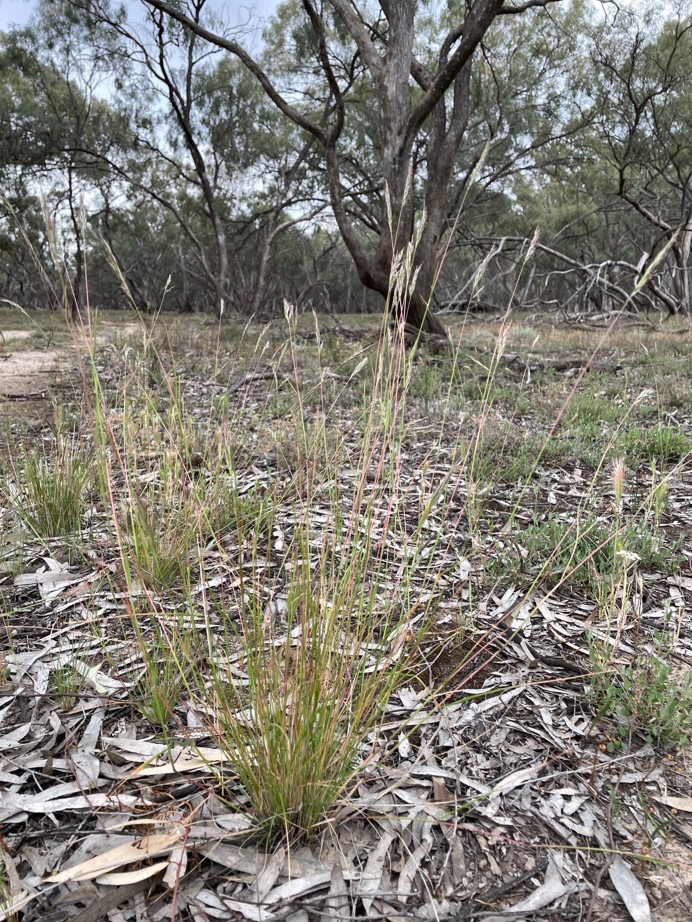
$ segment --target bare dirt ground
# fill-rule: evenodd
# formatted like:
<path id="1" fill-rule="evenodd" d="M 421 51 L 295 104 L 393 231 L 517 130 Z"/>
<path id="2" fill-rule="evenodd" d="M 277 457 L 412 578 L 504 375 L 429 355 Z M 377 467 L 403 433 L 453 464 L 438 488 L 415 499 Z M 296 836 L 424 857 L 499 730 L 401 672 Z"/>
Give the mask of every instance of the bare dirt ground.
<path id="1" fill-rule="evenodd" d="M 0 354 L 0 398 L 19 399 L 44 398 L 60 380 L 66 357 L 54 351 L 27 350 L 25 351 Z"/>
<path id="2" fill-rule="evenodd" d="M 41 429 L 50 418 L 52 411 L 52 401 L 67 379 L 74 357 L 72 350 L 61 346 L 41 349 L 23 348 L 27 341 L 31 341 L 34 335 L 32 331 L 7 330 L 0 335 L 0 426 L 5 430 L 0 437 L 11 445 L 13 432 L 20 430 L 29 432 Z"/>
<path id="3" fill-rule="evenodd" d="M 40 426 L 51 418 L 53 411 L 53 403 L 61 392 L 75 387 L 75 371 L 77 367 L 79 353 L 84 351 L 78 333 L 75 341 L 70 337 L 61 336 L 59 342 L 53 343 L 51 335 L 45 335 L 46 345 L 39 349 L 30 347 L 36 339 L 36 330 L 7 329 L 0 332 L 0 426 L 3 421 L 10 424 L 28 424 L 31 428 Z M 111 341 L 115 337 L 132 336 L 143 330 L 143 325 L 135 322 L 111 322 L 99 325 L 98 340 L 100 344 Z"/>
<path id="4" fill-rule="evenodd" d="M 176 734 L 165 741 L 127 704 L 91 625 L 113 626 L 114 647 L 121 643 L 122 601 L 104 579 L 109 563 L 100 550 L 75 563 L 36 546 L 30 571 L 2 576 L 5 634 L 0 645 L 11 668 L 0 688 L 0 849 L 7 890 L 19 906 L 13 917 L 24 922 L 142 922 L 230 920 L 342 922 L 364 918 L 394 920 L 565 922 L 688 922 L 692 915 L 692 752 L 665 756 L 640 739 L 624 750 L 606 751 L 606 738 L 593 728 L 583 686 L 590 670 L 585 636 L 596 606 L 584 590 L 529 592 L 519 570 L 485 594 L 460 577 L 440 604 L 441 624 L 455 618 L 473 596 L 479 634 L 487 638 L 508 617 L 529 615 L 528 631 L 495 645 L 492 662 L 479 678 L 483 693 L 477 700 L 464 691 L 426 717 L 410 750 L 402 740 L 395 760 L 376 764 L 344 801 L 323 837 L 296 850 L 256 848 L 230 782 L 220 786 L 194 752 L 194 709 L 182 701 Z M 53 401 L 78 393 L 78 351 L 66 345 L 21 351 L 32 333 L 8 332 L 0 359 L 0 421 L 15 431 L 39 433 L 51 418 Z M 497 385 L 500 423 L 511 418 L 501 402 L 503 385 L 515 400 L 520 383 L 525 401 L 516 428 L 536 429 L 553 392 L 567 394 L 590 349 L 579 330 L 548 331 L 546 352 L 540 353 L 532 329 L 514 339 Z M 661 349 L 661 375 L 654 364 L 640 370 L 640 342 L 630 346 L 622 334 L 590 387 L 605 417 L 616 390 L 629 401 L 660 402 L 666 415 L 692 437 L 687 384 L 664 395 L 675 362 L 687 362 L 687 343 L 642 335 L 647 357 Z M 647 589 L 646 621 L 661 628 L 671 605 L 678 620 L 680 670 L 691 668 L 692 466 L 686 465 L 672 481 L 663 530 L 683 537 L 688 566 L 672 574 L 659 566 L 641 574 Z M 577 457 L 568 452 L 541 465 L 535 480 L 535 509 L 569 512 L 581 503 L 591 476 Z M 192 407 L 223 393 L 252 407 L 264 405 L 268 375 L 246 375 L 210 382 L 208 372 L 195 376 L 193 349 L 181 379 Z M 68 662 L 79 662 L 87 687 L 67 706 L 50 680 Z M 415 446 L 409 448 L 411 497 L 448 473 L 447 459 L 420 473 Z M 470 549 L 457 521 L 434 521 L 437 552 Z M 486 524 L 514 502 L 510 485 L 500 482 L 487 497 Z M 404 693 L 392 706 L 388 731 L 395 741 L 416 703 Z M 481 328 L 469 340 L 472 370 L 497 331 Z M 238 576 L 210 558 L 206 580 L 223 588 Z M 278 476 L 266 458 L 245 474 L 248 484 Z M 450 643 L 430 667 L 454 672 L 456 649 Z M 131 324 L 106 328 L 102 343 L 142 330 Z M 434 418 L 434 401 L 421 386 L 420 414 Z M 496 529 L 495 545 L 522 541 Z M 286 536 L 292 532 L 291 510 L 286 510 Z M 387 535 L 396 561 L 397 539 Z M 110 357 L 101 366 L 107 381 Z"/>

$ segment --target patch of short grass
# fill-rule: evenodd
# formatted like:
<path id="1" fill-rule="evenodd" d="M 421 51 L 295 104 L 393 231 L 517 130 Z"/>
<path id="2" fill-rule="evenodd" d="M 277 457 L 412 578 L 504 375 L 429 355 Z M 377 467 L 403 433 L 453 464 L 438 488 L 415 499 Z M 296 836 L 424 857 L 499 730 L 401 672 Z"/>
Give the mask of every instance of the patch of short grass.
<path id="1" fill-rule="evenodd" d="M 614 663 L 614 645 L 594 636 L 590 637 L 589 652 L 593 672 L 589 683 L 589 698 L 594 708 L 596 720 L 603 724 L 609 737 L 608 747 L 610 751 L 627 747 L 632 733 L 637 733 L 654 746 L 662 748 L 680 749 L 692 740 L 692 676 L 689 672 L 681 673 L 668 661 L 672 651 L 666 629 L 654 632 L 650 650 L 636 655 L 633 662 L 623 665 Z"/>
<path id="2" fill-rule="evenodd" d="M 87 680 L 73 664 L 65 663 L 52 670 L 50 677 L 49 693 L 54 695 L 62 706 L 69 709 L 74 706 L 79 695 L 86 686 Z"/>
<path id="3" fill-rule="evenodd" d="M 606 397 L 601 394 L 595 394 L 590 390 L 575 394 L 566 407 L 560 426 L 552 438 L 552 457 L 564 459 L 565 463 L 575 464 L 594 470 L 598 469 L 604 461 L 615 456 L 615 445 L 619 428 L 622 424 L 627 412 L 623 401 Z"/>
<path id="4" fill-rule="evenodd" d="M 576 427 L 591 432 L 601 430 L 604 425 L 611 426 L 619 421 L 623 414 L 623 406 L 620 401 L 588 391 L 584 391 L 576 394 L 566 409 L 563 425 L 568 428 Z"/>
<path id="5" fill-rule="evenodd" d="M 543 466 L 560 457 L 559 447 L 554 440 L 544 441 L 538 438 L 528 437 L 509 447 L 496 461 L 496 469 L 498 478 L 506 484 L 516 484 L 520 485 L 528 483 L 535 474 L 539 465 Z"/>
<path id="6" fill-rule="evenodd" d="M 668 425 L 660 425 L 652 428 L 636 427 L 629 427 L 621 438 L 620 443 L 622 449 L 632 460 L 647 460 L 660 465 L 676 464 L 692 453 L 692 441 L 681 428 Z"/>
<path id="7" fill-rule="evenodd" d="M 547 517 L 542 521 L 529 524 L 502 548 L 485 567 L 485 575 L 488 582 L 515 581 L 529 585 L 537 581 L 548 586 L 570 583 L 597 593 L 603 579 L 611 576 L 618 567 L 618 553 L 625 552 L 635 556 L 645 568 L 672 571 L 683 561 L 680 555 L 681 540 L 666 541 L 664 535 L 651 524 L 635 520 L 627 522 L 618 529 L 613 523 L 592 515 L 576 516 L 555 514 Z"/>

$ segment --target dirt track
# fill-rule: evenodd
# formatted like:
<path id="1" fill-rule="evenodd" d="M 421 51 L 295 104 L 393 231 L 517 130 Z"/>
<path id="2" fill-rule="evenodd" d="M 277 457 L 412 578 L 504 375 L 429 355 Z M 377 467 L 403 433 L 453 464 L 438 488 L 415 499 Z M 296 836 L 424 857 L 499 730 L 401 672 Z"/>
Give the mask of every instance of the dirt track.
<path id="1" fill-rule="evenodd" d="M 65 366 L 64 355 L 60 356 L 56 351 L 28 350 L 4 355 L 0 355 L 0 397 L 11 398 L 44 398 L 52 386 L 59 382 L 61 372 Z"/>
<path id="2" fill-rule="evenodd" d="M 31 410 L 35 411 L 39 418 L 44 417 L 50 406 L 50 399 L 54 390 L 66 381 L 69 373 L 75 366 L 75 355 L 74 342 L 49 344 L 43 349 L 13 349 L 13 345 L 29 339 L 36 333 L 30 330 L 7 330 L 0 333 L 0 420 L 32 415 Z M 136 332 L 141 328 L 139 324 L 129 323 L 117 327 L 111 324 L 104 324 L 98 335 L 98 340 L 111 338 L 116 328 L 121 334 Z"/>

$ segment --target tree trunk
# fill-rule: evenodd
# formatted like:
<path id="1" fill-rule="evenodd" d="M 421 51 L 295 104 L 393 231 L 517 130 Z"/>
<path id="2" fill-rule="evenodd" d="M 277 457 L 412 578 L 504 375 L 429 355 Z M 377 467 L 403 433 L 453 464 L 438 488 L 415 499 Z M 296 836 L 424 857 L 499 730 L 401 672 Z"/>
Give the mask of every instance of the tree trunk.
<path id="1" fill-rule="evenodd" d="M 75 240 L 75 268 L 72 283 L 70 315 L 74 322 L 79 318 L 82 306 L 82 293 L 84 278 L 84 257 L 82 245 L 82 230 L 78 210 L 75 206 L 74 196 L 75 192 L 74 188 L 73 167 L 71 163 L 68 167 L 68 204 L 71 222 Z"/>
<path id="2" fill-rule="evenodd" d="M 217 316 L 219 320 L 223 317 L 226 309 L 227 301 L 228 269 L 228 260 L 225 236 L 220 226 L 220 222 L 214 219 L 214 226 L 216 233 L 218 260 L 218 265 L 216 274 L 214 278 L 214 283 L 216 304 L 215 307 Z"/>
<path id="3" fill-rule="evenodd" d="M 278 217 L 274 212 L 268 221 L 268 225 L 264 230 L 260 230 L 260 236 L 261 240 L 254 285 L 248 313 L 252 316 L 258 314 L 264 302 L 266 294 L 266 284 L 272 248 L 276 236 L 277 222 Z"/>
<path id="4" fill-rule="evenodd" d="M 680 267 L 681 279 L 680 290 L 681 288 L 681 310 L 685 315 L 689 315 L 692 310 L 692 296 L 690 286 L 690 275 L 691 271 L 690 258 L 692 251 L 692 216 L 690 216 L 682 234 Z"/>
<path id="5" fill-rule="evenodd" d="M 364 5 L 351 0 L 327 0 L 338 25 L 349 35 L 360 59 L 373 82 L 378 102 L 380 162 L 378 172 L 390 205 L 367 225 L 367 233 L 360 233 L 349 200 L 349 190 L 342 185 L 339 141 L 350 114 L 345 99 L 354 82 L 351 78 L 345 89 L 333 67 L 337 57 L 330 54 L 324 6 L 311 0 L 301 0 L 316 40 L 318 65 L 330 89 L 323 119 L 316 120 L 286 100 L 260 65 L 237 42 L 206 29 L 165 0 L 143 0 L 150 7 L 168 15 L 208 41 L 234 54 L 258 80 L 266 94 L 286 117 L 314 138 L 324 152 L 330 202 L 337 226 L 365 287 L 382 294 L 392 315 L 426 333 L 447 337 L 444 327 L 429 308 L 443 245 L 442 235 L 446 230 L 447 192 L 459 144 L 466 127 L 468 115 L 468 83 L 471 59 L 496 16 L 545 5 L 555 0 L 532 0 L 503 8 L 504 0 L 476 0 L 463 4 L 453 4 L 453 26 L 441 44 L 436 68 L 428 72 L 416 58 L 416 17 L 419 7 L 418 0 L 379 0 L 379 7 L 387 24 L 367 25 Z M 405 271 L 419 270 L 413 294 L 403 285 L 395 297 L 397 282 L 392 269 L 398 254 L 414 241 L 416 206 L 412 178 L 421 163 L 415 150 L 426 122 L 432 126 L 425 180 L 429 226 L 422 250 Z M 447 118 L 445 95 L 453 85 L 453 103 Z M 378 238 L 374 254 L 370 247 L 372 230 Z M 199 174 L 204 188 L 204 171 Z M 418 85 L 414 95 L 412 81 Z"/>
<path id="6" fill-rule="evenodd" d="M 399 285 L 396 277 L 385 271 L 377 274 L 359 274 L 365 287 L 377 292 L 384 298 L 389 315 L 394 322 L 403 324 L 421 331 L 425 335 L 431 335 L 449 340 L 449 333 L 431 308 L 432 292 L 432 281 L 437 273 L 435 264 L 422 265 L 419 263 L 413 267 L 412 271 L 417 273 L 416 284 L 412 293 L 408 293 L 407 279 L 402 279 Z"/>
<path id="7" fill-rule="evenodd" d="M 420 329 L 422 333 L 437 336 L 449 341 L 449 333 L 431 308 L 429 298 L 422 292 L 416 290 L 408 303 L 405 318 L 406 323 Z"/>

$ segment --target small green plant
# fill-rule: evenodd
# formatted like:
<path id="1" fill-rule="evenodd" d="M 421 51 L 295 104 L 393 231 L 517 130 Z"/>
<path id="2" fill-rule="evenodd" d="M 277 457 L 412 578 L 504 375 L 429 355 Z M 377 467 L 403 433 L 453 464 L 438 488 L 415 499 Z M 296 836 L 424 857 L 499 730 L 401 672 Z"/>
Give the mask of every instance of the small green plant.
<path id="1" fill-rule="evenodd" d="M 428 361 L 422 361 L 416 367 L 412 379 L 409 393 L 411 397 L 422 400 L 424 413 L 428 414 L 434 401 L 446 396 L 448 388 L 447 383 L 442 376 L 442 371 L 439 366 Z"/>
<path id="2" fill-rule="evenodd" d="M 681 462 L 692 450 L 692 442 L 680 428 L 669 426 L 658 426 L 651 429 L 636 427 L 629 428 L 622 438 L 622 448 L 634 459 L 645 459 L 657 464 L 662 465 Z"/>
<path id="3" fill-rule="evenodd" d="M 134 576 L 145 586 L 158 591 L 189 584 L 193 566 L 206 542 L 211 522 L 216 523 L 218 509 L 210 507 L 211 494 L 206 478 L 197 472 L 200 467 L 206 472 L 211 467 L 219 469 L 222 459 L 212 457 L 212 446 L 203 443 L 185 416 L 180 396 L 173 390 L 170 406 L 159 409 L 148 399 L 140 407 L 132 393 L 124 394 L 121 430 L 117 433 L 112 430 L 99 434 L 105 443 L 103 457 L 114 455 L 115 461 L 106 462 L 100 472 L 103 501 L 114 521 L 122 566 L 128 581 Z M 226 494 L 218 489 L 215 499 L 226 502 Z"/>
<path id="4" fill-rule="evenodd" d="M 85 677 L 74 664 L 67 662 L 51 671 L 49 691 L 58 698 L 62 707 L 69 708 L 73 707 L 80 692 L 84 689 L 86 682 Z"/>
<path id="5" fill-rule="evenodd" d="M 623 414 L 623 405 L 613 400 L 588 391 L 583 391 L 574 396 L 565 414 L 564 425 L 569 428 L 575 427 L 583 430 L 589 434 L 599 434 L 604 427 L 610 426 L 620 420 Z"/>
<path id="6" fill-rule="evenodd" d="M 234 476 L 228 477 L 218 474 L 211 484 L 201 484 L 198 489 L 198 500 L 200 504 L 200 531 L 205 545 L 212 539 L 220 539 L 223 535 L 231 534 L 240 545 L 253 533 L 266 534 L 270 531 L 282 494 L 273 487 L 266 488 L 255 486 L 241 491 Z"/>
<path id="7" fill-rule="evenodd" d="M 499 459 L 496 467 L 500 479 L 506 483 L 524 484 L 528 483 L 535 472 L 538 459 L 541 455 L 541 445 L 538 440 L 530 439 L 525 439 L 508 451 Z"/>
<path id="8" fill-rule="evenodd" d="M 3 858 L 2 851 L 0 847 L 0 917 L 10 922 L 14 922 L 18 917 L 11 907 L 13 902 L 11 891 L 7 879 Z"/>
<path id="9" fill-rule="evenodd" d="M 128 606 L 141 666 L 138 678 L 131 689 L 130 700 L 148 722 L 166 732 L 177 704 L 180 700 L 186 684 L 195 672 L 196 659 L 191 646 L 197 634 L 183 623 L 181 618 L 157 611 L 152 607 L 148 610 L 137 609 L 130 602 Z"/>
<path id="10" fill-rule="evenodd" d="M 90 481 L 90 469 L 76 438 L 59 435 L 45 447 L 30 450 L 14 467 L 15 483 L 12 502 L 20 520 L 34 537 L 42 541 L 52 537 L 68 537 L 79 533 L 86 495 Z"/>
<path id="11" fill-rule="evenodd" d="M 657 481 L 655 465 L 652 461 L 651 475 L 652 473 L 652 487 L 649 498 L 649 508 L 651 517 L 653 521 L 653 525 L 656 530 L 660 529 L 662 518 L 667 507 L 669 487 L 668 481 L 664 478 Z"/>
<path id="12" fill-rule="evenodd" d="M 125 510 L 123 532 L 125 545 L 122 549 L 123 563 L 146 586 L 156 590 L 168 589 L 179 583 L 188 584 L 197 547 L 197 530 L 193 508 L 186 509 L 180 497 L 165 496 L 157 501 L 148 498 L 134 497 L 131 505 Z"/>
<path id="13" fill-rule="evenodd" d="M 621 399 L 612 399 L 591 390 L 587 390 L 575 394 L 566 407 L 561 423 L 554 436 L 553 457 L 561 456 L 593 470 L 601 469 L 605 460 L 614 456 L 619 433 L 630 411 Z"/>
<path id="14" fill-rule="evenodd" d="M 480 431 L 473 433 L 470 441 L 460 443 L 460 466 L 466 481 L 464 511 L 466 523 L 472 536 L 477 539 L 479 535 L 479 529 L 486 507 L 494 486 L 494 478 L 498 469 L 498 460 L 484 445 L 484 432 Z"/>
<path id="15" fill-rule="evenodd" d="M 509 485 L 527 485 L 533 477 L 539 465 L 548 463 L 560 454 L 556 441 L 543 442 L 537 438 L 523 435 L 509 426 L 501 439 L 485 437 L 483 445 L 482 462 L 491 479 Z"/>
<path id="16" fill-rule="evenodd" d="M 655 633 L 652 652 L 637 655 L 630 665 L 612 666 L 613 647 L 609 643 L 591 638 L 589 647 L 592 673 L 589 695 L 595 710 L 596 719 L 607 721 L 611 731 L 608 747 L 610 751 L 626 746 L 632 732 L 638 732 L 653 745 L 664 748 L 680 748 L 692 739 L 692 675 L 677 677 L 674 668 L 660 656 L 665 653 L 666 643 L 660 633 Z"/>
<path id="17" fill-rule="evenodd" d="M 692 674 L 678 681 L 672 668 L 666 660 L 673 650 L 669 628 L 671 617 L 669 610 L 663 631 L 654 631 L 651 649 L 637 654 L 630 665 L 613 664 L 614 652 L 628 625 L 634 616 L 634 646 L 641 649 L 641 626 L 635 597 L 642 598 L 644 581 L 638 571 L 641 561 L 640 555 L 631 551 L 644 531 L 632 531 L 632 522 L 622 528 L 624 490 L 626 477 L 624 461 L 618 458 L 612 472 L 614 517 L 616 529 L 612 546 L 612 561 L 609 584 L 600 583 L 600 609 L 605 621 L 606 637 L 589 637 L 589 653 L 592 669 L 592 676 L 589 693 L 598 720 L 605 719 L 614 727 L 608 744 L 611 750 L 628 744 L 633 732 L 640 732 L 650 743 L 663 747 L 679 747 L 687 741 L 692 733 Z M 611 643 L 610 634 L 614 631 L 615 642 Z"/>

